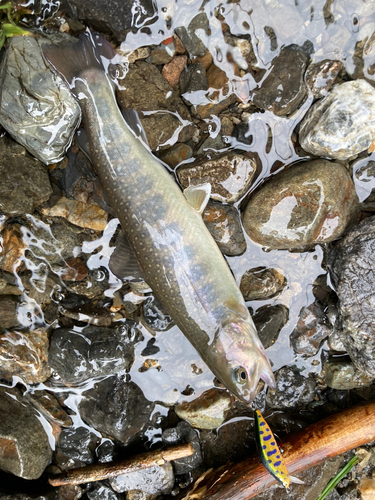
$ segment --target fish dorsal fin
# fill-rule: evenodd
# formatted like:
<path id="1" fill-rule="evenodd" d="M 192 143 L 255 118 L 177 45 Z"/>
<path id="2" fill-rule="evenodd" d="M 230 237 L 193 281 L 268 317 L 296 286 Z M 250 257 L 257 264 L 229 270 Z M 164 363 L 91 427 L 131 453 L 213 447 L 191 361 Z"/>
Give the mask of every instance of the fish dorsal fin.
<path id="1" fill-rule="evenodd" d="M 299 479 L 299 478 L 293 476 L 289 476 L 290 480 L 291 483 L 300 484 L 305 484 L 305 482 L 304 481 Z"/>
<path id="2" fill-rule="evenodd" d="M 238 300 L 233 296 L 235 295 L 231 295 L 224 301 L 223 305 L 229 310 L 237 314 L 242 318 L 245 320 L 249 317 L 249 313 L 247 308 L 245 306 L 238 302 Z"/>
<path id="3" fill-rule="evenodd" d="M 116 241 L 116 247 L 111 256 L 109 262 L 109 268 L 114 275 L 122 279 L 133 280 L 143 280 L 144 282 L 143 274 L 140 268 L 133 249 L 130 244 L 125 232 L 121 229 Z"/>
<path id="4" fill-rule="evenodd" d="M 207 204 L 210 197 L 211 191 L 211 183 L 204 183 L 199 185 L 191 185 L 183 191 L 185 197 L 190 206 L 197 212 L 201 214 L 205 208 Z"/>
<path id="5" fill-rule="evenodd" d="M 149 148 L 148 140 L 143 127 L 140 120 L 138 113 L 135 109 L 132 108 L 122 109 L 121 111 L 125 121 L 129 127 L 136 137 L 141 139 L 144 144 Z"/>
<path id="6" fill-rule="evenodd" d="M 76 135 L 78 145 L 81 150 L 86 156 L 90 161 L 92 164 L 90 149 L 88 138 L 85 129 L 81 128 L 77 130 Z"/>

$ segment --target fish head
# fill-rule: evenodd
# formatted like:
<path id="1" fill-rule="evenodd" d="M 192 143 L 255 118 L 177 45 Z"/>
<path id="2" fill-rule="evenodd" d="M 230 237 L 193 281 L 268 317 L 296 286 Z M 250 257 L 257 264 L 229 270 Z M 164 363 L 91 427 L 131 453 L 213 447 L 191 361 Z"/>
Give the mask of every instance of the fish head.
<path id="1" fill-rule="evenodd" d="M 250 317 L 248 320 L 231 320 L 222 325 L 217 334 L 215 340 L 215 350 L 218 356 L 217 376 L 226 387 L 231 392 L 240 400 L 245 403 L 251 403 L 257 394 L 256 390 L 260 379 L 266 382 L 271 388 L 275 388 L 275 381 L 269 361 L 262 345 L 258 338 L 255 327 Z"/>

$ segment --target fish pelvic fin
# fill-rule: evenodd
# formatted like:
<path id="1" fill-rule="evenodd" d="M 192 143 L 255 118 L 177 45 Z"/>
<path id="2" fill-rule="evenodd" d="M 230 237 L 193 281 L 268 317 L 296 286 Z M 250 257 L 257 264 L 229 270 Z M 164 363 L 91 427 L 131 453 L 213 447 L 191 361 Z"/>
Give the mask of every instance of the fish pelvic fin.
<path id="1" fill-rule="evenodd" d="M 97 33 L 93 33 L 88 30 L 81 34 L 77 42 L 58 45 L 51 45 L 43 44 L 42 49 L 44 56 L 49 63 L 64 79 L 71 86 L 75 78 L 85 70 L 95 68 L 104 71 L 109 62 L 115 55 L 114 50 L 110 43 Z"/>

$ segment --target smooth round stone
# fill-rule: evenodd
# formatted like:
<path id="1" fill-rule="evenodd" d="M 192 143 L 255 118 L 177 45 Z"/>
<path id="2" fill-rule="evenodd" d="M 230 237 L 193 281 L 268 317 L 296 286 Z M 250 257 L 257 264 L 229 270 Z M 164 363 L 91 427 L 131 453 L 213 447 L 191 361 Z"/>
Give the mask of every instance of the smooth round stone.
<path id="1" fill-rule="evenodd" d="M 284 289 L 287 284 L 287 281 L 284 275 L 275 269 L 262 267 L 253 268 L 245 272 L 241 279 L 240 288 L 245 300 L 264 300 L 276 296 Z"/>
<path id="2" fill-rule="evenodd" d="M 328 386 L 334 389 L 341 390 L 349 390 L 360 387 L 366 387 L 372 384 L 374 379 L 371 375 L 356 369 L 352 362 L 348 361 L 340 361 L 332 360 L 334 361 L 329 361 L 324 365 L 325 381 Z"/>
<path id="3" fill-rule="evenodd" d="M 359 202 L 353 183 L 347 170 L 342 165 L 324 160 L 315 160 L 296 165 L 274 177 L 250 198 L 243 215 L 243 224 L 245 230 L 252 240 L 266 247 L 273 249 L 297 249 L 314 244 L 325 243 L 338 239 L 352 222 L 356 220 L 359 213 Z"/>
<path id="4" fill-rule="evenodd" d="M 302 148 L 313 155 L 344 160 L 370 148 L 375 138 L 375 90 L 366 80 L 360 80 L 350 81 L 336 86 L 328 93 L 326 97 L 316 103 L 312 106 L 301 124 L 299 138 Z"/>

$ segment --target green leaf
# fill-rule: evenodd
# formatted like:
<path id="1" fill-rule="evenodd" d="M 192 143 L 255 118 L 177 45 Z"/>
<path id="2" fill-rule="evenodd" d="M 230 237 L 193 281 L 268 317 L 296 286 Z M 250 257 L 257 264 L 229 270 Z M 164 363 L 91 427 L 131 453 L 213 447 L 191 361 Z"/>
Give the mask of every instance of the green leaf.
<path id="1" fill-rule="evenodd" d="M 20 27 L 13 24 L 3 23 L 2 25 L 2 29 L 4 33 L 7 38 L 12 37 L 15 35 L 32 35 L 32 33 L 21 28 Z"/>
<path id="2" fill-rule="evenodd" d="M 355 455 L 336 476 L 332 479 L 330 481 L 324 489 L 320 495 L 317 500 L 324 500 L 326 497 L 335 487 L 348 472 L 355 466 L 358 461 L 358 456 Z"/>
<path id="3" fill-rule="evenodd" d="M 0 49 L 2 48 L 5 42 L 6 38 L 5 34 L 2 29 L 1 31 L 0 29 Z"/>

